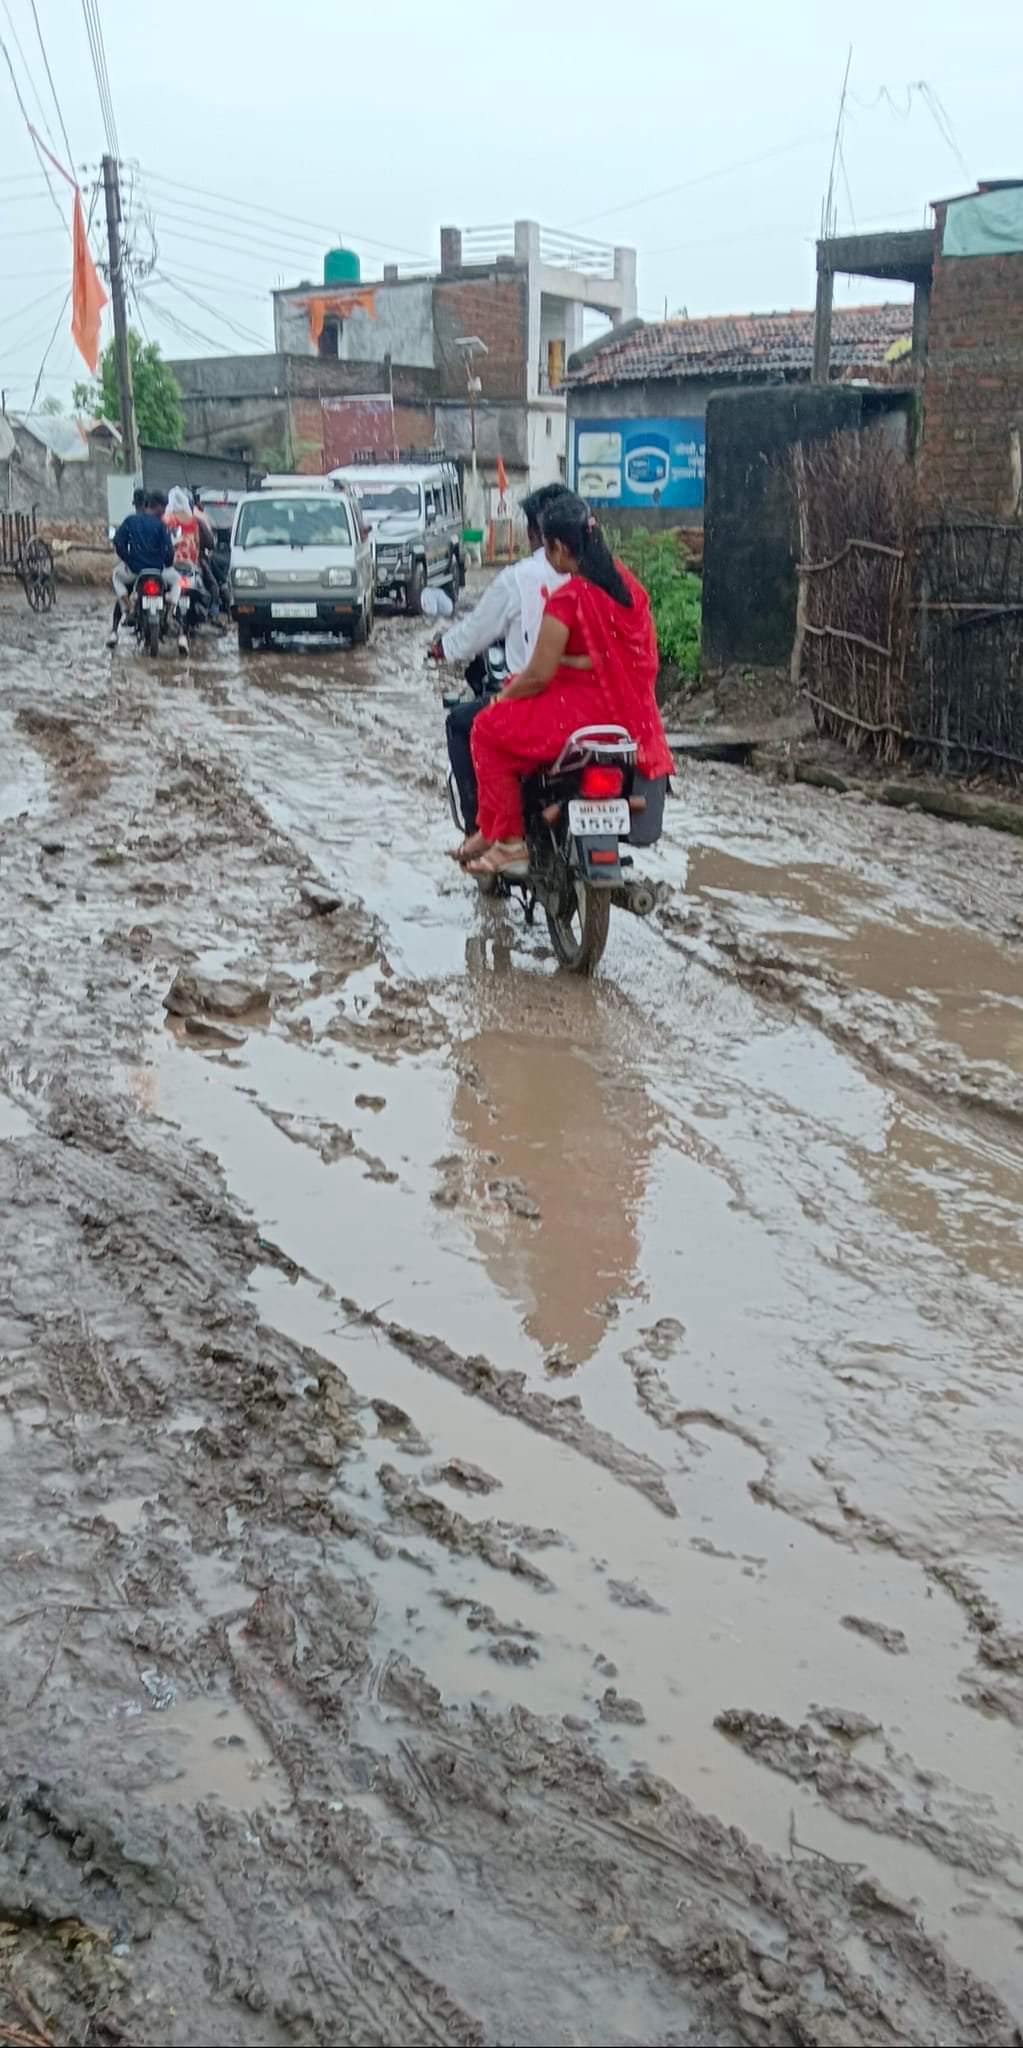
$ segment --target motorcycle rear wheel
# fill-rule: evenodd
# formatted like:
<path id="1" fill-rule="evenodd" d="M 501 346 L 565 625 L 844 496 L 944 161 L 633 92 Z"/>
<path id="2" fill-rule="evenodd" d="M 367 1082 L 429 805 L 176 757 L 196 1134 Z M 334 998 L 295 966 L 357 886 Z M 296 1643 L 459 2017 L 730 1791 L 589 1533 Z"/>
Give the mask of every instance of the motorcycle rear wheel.
<path id="1" fill-rule="evenodd" d="M 590 975 L 601 960 L 607 944 L 611 906 L 610 891 L 589 886 L 579 878 L 574 877 L 574 903 L 571 909 L 563 905 L 556 910 L 546 909 L 545 914 L 551 942 L 559 964 L 567 970 L 582 975 Z"/>
<path id="2" fill-rule="evenodd" d="M 154 658 L 158 657 L 160 640 L 161 624 L 160 614 L 156 612 L 148 612 L 145 617 L 145 632 L 147 653 Z"/>

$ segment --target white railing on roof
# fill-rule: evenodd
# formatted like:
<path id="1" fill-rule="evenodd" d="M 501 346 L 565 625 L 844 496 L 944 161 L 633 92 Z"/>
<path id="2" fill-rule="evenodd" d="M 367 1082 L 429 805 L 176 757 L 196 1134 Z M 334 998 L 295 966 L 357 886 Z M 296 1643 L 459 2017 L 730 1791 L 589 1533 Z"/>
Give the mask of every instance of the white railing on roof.
<path id="1" fill-rule="evenodd" d="M 588 275 L 613 278 L 615 271 L 615 255 L 613 246 L 558 230 L 540 229 L 540 247 L 541 261 L 553 267 L 573 268 Z"/>
<path id="2" fill-rule="evenodd" d="M 614 250 L 612 246 L 564 231 L 541 227 L 539 231 L 540 259 L 547 266 L 574 269 L 591 276 L 613 278 L 615 273 Z M 490 262 L 515 256 L 515 227 L 511 223 L 466 228 L 462 230 L 463 261 L 469 264 Z"/>

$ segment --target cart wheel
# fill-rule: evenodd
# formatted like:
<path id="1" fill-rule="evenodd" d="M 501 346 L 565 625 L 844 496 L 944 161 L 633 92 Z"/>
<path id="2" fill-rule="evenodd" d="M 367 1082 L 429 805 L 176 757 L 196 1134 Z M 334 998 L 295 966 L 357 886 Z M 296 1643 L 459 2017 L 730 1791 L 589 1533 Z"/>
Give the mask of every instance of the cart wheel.
<path id="1" fill-rule="evenodd" d="M 27 597 L 31 608 L 37 612 L 49 612 L 55 601 L 55 592 L 52 550 L 47 542 L 37 537 L 32 537 L 25 551 L 22 574 Z"/>

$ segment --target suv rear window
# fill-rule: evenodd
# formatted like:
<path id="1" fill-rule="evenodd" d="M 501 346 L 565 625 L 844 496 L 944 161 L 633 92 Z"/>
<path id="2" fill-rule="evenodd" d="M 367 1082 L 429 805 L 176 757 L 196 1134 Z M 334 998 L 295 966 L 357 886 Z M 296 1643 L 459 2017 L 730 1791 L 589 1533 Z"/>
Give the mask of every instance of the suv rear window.
<path id="1" fill-rule="evenodd" d="M 306 498 L 290 493 L 282 496 L 267 495 L 244 504 L 239 512 L 235 544 L 244 549 L 275 545 L 299 547 L 312 546 L 351 545 L 352 537 L 346 503 L 339 497 L 319 495 Z"/>

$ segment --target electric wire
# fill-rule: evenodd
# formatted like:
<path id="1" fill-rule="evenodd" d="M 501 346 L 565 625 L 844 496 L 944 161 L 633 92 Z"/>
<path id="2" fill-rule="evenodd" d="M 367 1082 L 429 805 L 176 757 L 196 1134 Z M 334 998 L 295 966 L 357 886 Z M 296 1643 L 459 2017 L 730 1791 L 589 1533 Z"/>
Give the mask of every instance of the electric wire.
<path id="1" fill-rule="evenodd" d="M 57 91 L 41 27 L 36 0 L 30 0 L 30 4 L 41 54 L 64 143 L 69 167 L 73 161 L 73 154 L 60 100 Z"/>

